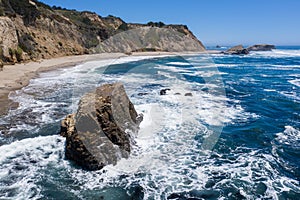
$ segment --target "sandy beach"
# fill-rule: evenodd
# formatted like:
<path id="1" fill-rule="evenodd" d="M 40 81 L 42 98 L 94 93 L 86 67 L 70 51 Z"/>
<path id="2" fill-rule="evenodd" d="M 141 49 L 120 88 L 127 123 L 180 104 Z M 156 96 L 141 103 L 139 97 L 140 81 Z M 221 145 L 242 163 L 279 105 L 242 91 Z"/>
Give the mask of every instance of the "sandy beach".
<path id="1" fill-rule="evenodd" d="M 213 51 L 209 51 L 205 52 L 184 52 L 180 53 L 162 52 L 138 52 L 131 55 L 127 55 L 122 53 L 108 53 L 96 54 L 73 56 L 69 56 L 50 59 L 41 60 L 37 62 L 33 62 L 23 63 L 12 65 L 5 65 L 2 72 L 0 70 L 0 115 L 6 114 L 8 110 L 17 106 L 14 102 L 10 101 L 8 97 L 10 92 L 20 89 L 28 85 L 30 80 L 38 75 L 39 73 L 56 69 L 61 68 L 71 67 L 85 62 L 96 60 L 117 59 L 122 57 L 135 56 L 145 56 L 174 55 L 187 55 L 211 53 L 218 53 Z"/>
<path id="2" fill-rule="evenodd" d="M 106 53 L 102 54 L 86 55 L 73 56 L 69 56 L 57 58 L 42 60 L 35 62 L 23 63 L 12 65 L 5 65 L 2 72 L 0 70 L 0 115 L 4 114 L 11 108 L 18 106 L 9 100 L 8 96 L 10 92 L 20 89 L 28 85 L 30 80 L 36 76 L 41 72 L 43 72 L 65 67 L 71 67 L 81 63 L 90 61 L 95 60 L 100 60 L 118 58 L 127 55 L 120 53 Z"/>

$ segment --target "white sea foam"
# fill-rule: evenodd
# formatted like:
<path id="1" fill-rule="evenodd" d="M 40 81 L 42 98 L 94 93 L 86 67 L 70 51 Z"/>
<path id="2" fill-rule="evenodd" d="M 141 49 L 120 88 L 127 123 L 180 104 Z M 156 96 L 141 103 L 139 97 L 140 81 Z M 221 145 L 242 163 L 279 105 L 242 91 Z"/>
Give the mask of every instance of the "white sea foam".
<path id="1" fill-rule="evenodd" d="M 271 51 L 266 51 L 250 52 L 252 53 L 248 55 L 252 57 L 258 56 L 256 57 L 272 57 L 276 58 L 293 57 L 299 57 L 300 55 L 300 50 L 273 50 Z"/>
<path id="2" fill-rule="evenodd" d="M 41 173 L 40 175 L 42 169 L 51 165 L 53 167 L 57 167 L 64 164 L 63 157 L 64 139 L 59 136 L 48 136 L 46 137 L 40 137 L 25 139 L 20 141 L 16 141 L 10 144 L 1 146 L 0 149 L 0 182 L 1 194 L 3 199 L 38 199 L 43 197 L 40 194 L 42 188 L 36 184 L 40 181 Z"/>
<path id="3" fill-rule="evenodd" d="M 242 66 L 239 64 L 215 64 L 214 67 L 225 67 L 232 68 Z"/>
<path id="4" fill-rule="evenodd" d="M 285 126 L 285 128 L 284 132 L 276 134 L 277 138 L 275 139 L 278 141 L 282 144 L 291 145 L 295 145 L 300 147 L 300 131 L 297 129 L 291 126 Z"/>
<path id="5" fill-rule="evenodd" d="M 300 147 L 300 133 L 299 129 L 295 128 L 292 126 L 285 126 L 285 127 L 284 131 L 276 134 L 276 136 L 272 142 L 272 155 L 276 158 L 276 162 L 280 164 L 280 166 L 291 173 L 298 173 L 296 172 L 295 171 L 295 165 L 294 167 L 292 163 L 289 162 L 295 162 L 299 158 L 296 156 Z M 293 190 L 298 192 L 300 191 L 300 187 L 299 183 L 295 180 L 291 182 L 284 179 L 280 183 L 285 187 L 280 191 L 289 191 Z M 291 156 L 291 161 L 287 161 L 286 158 Z M 295 154 L 293 153 L 289 153 L 291 152 L 295 152 Z"/>
<path id="6" fill-rule="evenodd" d="M 264 91 L 269 92 L 276 92 L 278 90 L 274 89 L 264 89 Z"/>
<path id="7" fill-rule="evenodd" d="M 188 68 L 180 68 L 173 66 L 163 65 L 159 65 L 154 68 L 156 68 L 162 70 L 164 70 L 176 73 L 183 75 L 186 75 L 198 77 L 211 77 L 216 75 L 220 76 L 221 75 L 227 74 L 228 73 L 218 71 L 215 65 L 211 65 L 199 66 L 196 65 L 192 67 Z M 212 68 L 215 68 L 215 70 L 212 70 Z"/>
<path id="8" fill-rule="evenodd" d="M 128 94 L 136 107 L 137 111 L 144 114 L 144 120 L 141 125 L 140 133 L 135 137 L 136 143 L 129 159 L 123 159 L 115 166 L 107 166 L 102 170 L 94 172 L 87 172 L 70 166 L 68 162 L 63 159 L 64 149 L 64 139 L 58 136 L 37 137 L 14 142 L 0 147 L 0 152 L 7 152 L 0 156 L 0 179 L 7 181 L 14 175 L 19 176 L 20 181 L 3 186 L 2 189 L 15 188 L 16 195 L 13 199 L 29 198 L 35 190 L 35 198 L 39 198 L 41 189 L 38 183 L 45 174 L 39 169 L 56 169 L 63 172 L 56 175 L 60 178 L 66 176 L 81 186 L 76 192 L 110 187 L 129 187 L 137 183 L 142 187 L 145 194 L 144 199 L 166 199 L 169 194 L 196 189 L 202 190 L 209 179 L 216 179 L 214 188 L 218 190 L 235 180 L 239 180 L 240 190 L 248 199 L 255 198 L 245 192 L 242 187 L 253 187 L 257 181 L 256 172 L 267 187 L 265 198 L 277 198 L 278 189 L 284 190 L 288 188 L 287 184 L 296 185 L 294 181 L 278 173 L 272 166 L 274 158 L 254 150 L 241 151 L 237 150 L 230 152 L 236 156 L 231 160 L 218 155 L 212 156 L 205 154 L 199 146 L 205 144 L 205 150 L 211 150 L 219 135 L 224 124 L 234 124 L 238 122 L 247 122 L 249 119 L 259 117 L 252 113 L 247 113 L 238 101 L 226 97 L 223 88 L 222 81 L 206 79 L 206 78 L 220 73 L 201 72 L 185 69 L 196 76 L 203 76 L 205 83 L 188 82 L 177 77 L 182 69 L 170 68 L 163 66 L 157 66 L 157 74 L 150 75 L 135 73 L 135 68 L 125 76 L 112 74 L 96 74 L 95 72 L 106 65 L 96 61 L 80 65 L 71 70 L 62 70 L 45 74 L 31 82 L 29 86 L 16 93 L 12 98 L 21 102 L 21 106 L 13 114 L 21 113 L 22 109 L 29 108 L 41 116 L 39 123 L 46 123 L 52 120 L 60 121 L 59 117 L 53 119 L 54 110 L 66 105 L 67 113 L 76 110 L 76 103 L 64 102 L 50 102 L 51 98 L 62 85 L 66 92 L 69 88 L 73 94 L 71 101 L 77 102 L 81 94 L 101 83 L 119 81 L 124 83 Z M 50 96 L 48 100 L 39 99 L 44 94 L 37 92 L 44 84 L 49 86 L 42 92 Z M 19 173 L 11 169 L 19 164 L 26 168 Z M 168 95 L 163 96 L 159 95 L 159 91 L 164 88 L 170 88 Z M 139 92 L 144 92 L 149 94 L 142 97 L 135 95 Z M 149 88 L 144 87 L 151 84 L 159 86 Z M 192 96 L 184 96 L 185 93 L 192 93 Z M 72 191 L 72 186 L 66 186 L 68 190 Z M 122 61 L 111 61 L 111 63 L 119 63 Z M 223 176 L 223 178 L 216 178 L 216 176 Z M 180 92 L 182 95 L 173 95 Z M 76 83 L 69 81 L 75 79 Z M 276 184 L 281 185 L 275 189 Z M 68 96 L 61 99 L 69 99 Z M 75 88 L 79 85 L 84 87 Z M 15 127 L 21 129 L 25 127 Z M 29 161 L 37 162 L 33 164 Z"/>
<path id="9" fill-rule="evenodd" d="M 98 172 L 87 173 L 78 169 L 72 172 L 72 177 L 83 184 L 82 189 L 88 189 L 92 190 L 112 186 L 130 185 L 137 183 L 142 186 L 145 194 L 144 199 L 157 199 L 166 198 L 169 193 L 203 188 L 205 184 L 212 175 L 212 171 L 209 168 L 213 166 L 213 160 L 207 160 L 206 167 L 197 167 L 194 156 L 200 154 L 195 137 L 202 137 L 204 141 L 215 133 L 204 124 L 211 126 L 222 126 L 223 123 L 233 123 L 236 119 L 245 117 L 243 109 L 238 105 L 230 107 L 226 103 L 231 100 L 221 95 L 219 96 L 195 90 L 196 83 L 189 83 L 176 80 L 170 81 L 175 77 L 169 74 L 169 81 L 154 81 L 172 89 L 169 95 L 161 96 L 157 92 L 143 91 L 152 93 L 143 97 L 143 102 L 153 102 L 155 103 L 139 104 L 141 101 L 134 96 L 131 100 L 138 103 L 136 107 L 137 111 L 144 114 L 144 121 L 142 122 L 140 132 L 136 138 L 137 143 L 129 159 L 123 159 L 115 166 L 108 166 L 104 168 L 105 173 Z M 137 79 L 136 74 L 134 80 L 139 80 L 141 84 L 151 82 L 147 79 Z M 182 94 L 188 92 L 193 92 L 193 97 L 187 97 Z M 233 166 L 228 166 L 228 170 L 233 170 Z M 178 92 L 183 95 L 172 95 Z M 239 172 L 243 173 L 242 166 Z M 212 84 L 206 87 L 212 88 Z M 203 160 L 200 156 L 198 160 Z M 241 176 L 237 171 L 237 176 Z M 125 177 L 120 180 L 120 176 Z M 97 180 L 103 180 L 99 183 Z M 152 188 L 154 183 L 155 189 Z M 221 174 L 221 166 L 219 169 Z M 204 86 L 200 84 L 199 87 Z"/>
<path id="10" fill-rule="evenodd" d="M 300 74 L 290 74 L 289 76 L 291 77 L 300 78 Z"/>
<path id="11" fill-rule="evenodd" d="M 189 150 L 180 145 L 174 150 L 168 146 L 157 145 L 151 149 L 138 155 L 133 155 L 128 159 L 123 159 L 115 166 L 109 166 L 105 167 L 105 173 L 99 172 L 86 172 L 79 170 L 75 170 L 71 173 L 73 178 L 83 183 L 82 190 L 86 189 L 93 190 L 109 186 L 116 186 L 138 184 L 143 187 L 144 195 L 144 199 L 166 199 L 169 194 L 178 192 L 196 190 L 203 190 L 206 183 L 210 180 L 214 180 L 215 184 L 213 188 L 219 190 L 231 184 L 234 179 L 241 194 L 248 199 L 252 199 L 257 196 L 245 191 L 253 190 L 258 183 L 264 185 L 268 189 L 261 195 L 265 198 L 278 199 L 278 192 L 288 191 L 292 188 L 299 188 L 297 181 L 282 175 L 273 167 L 276 161 L 272 156 L 255 151 L 251 151 L 248 153 L 234 153 L 235 155 L 230 162 L 225 158 L 216 156 L 214 158 L 203 156 L 198 156 L 197 159 L 193 159 L 193 154 L 198 154 L 192 149 Z M 121 180 L 118 177 L 123 176 Z M 201 166 L 198 162 L 202 162 Z M 101 182 L 96 180 L 102 180 Z"/>
<path id="12" fill-rule="evenodd" d="M 184 72 L 190 72 L 190 70 L 188 69 L 180 68 L 173 66 L 175 67 L 171 66 L 163 65 L 159 65 L 154 68 L 161 69 L 168 70 L 168 71 L 181 73 Z"/>
<path id="13" fill-rule="evenodd" d="M 104 72 L 108 66 L 115 64 L 119 64 L 154 58 L 167 57 L 165 56 L 132 56 L 130 57 L 124 57 L 117 59 L 112 59 L 86 62 L 86 63 L 78 65 L 72 68 L 58 70 L 40 74 L 39 77 L 31 80 L 28 86 L 10 94 L 9 97 L 14 101 L 19 103 L 19 107 L 15 110 L 11 110 L 8 115 L 3 119 L 5 124 L 6 123 L 12 124 L 10 132 L 14 132 L 20 130 L 25 130 L 32 133 L 37 132 L 41 126 L 51 123 L 55 123 L 61 120 L 65 114 L 75 112 L 76 111 L 79 98 L 84 94 L 94 89 L 98 85 L 105 82 L 109 82 L 122 81 L 124 78 L 117 76 L 101 74 L 104 78 L 100 78 L 100 73 Z M 136 82 L 138 78 L 143 79 L 143 77 L 135 77 L 132 73 L 130 77 L 126 77 L 127 81 Z M 66 110 L 64 115 L 62 109 Z"/>
<path id="14" fill-rule="evenodd" d="M 278 93 L 288 98 L 296 101 L 300 101 L 300 99 L 299 92 L 295 90 L 291 91 L 277 91 Z"/>
<path id="15" fill-rule="evenodd" d="M 291 80 L 288 82 L 298 87 L 300 87 L 300 79 L 293 79 L 295 80 Z"/>
<path id="16" fill-rule="evenodd" d="M 169 65 L 182 66 L 190 66 L 192 65 L 188 62 L 170 62 L 165 64 Z"/>
<path id="17" fill-rule="evenodd" d="M 273 50 L 274 53 L 278 55 L 286 56 L 299 57 L 300 55 L 300 50 Z"/>
<path id="18" fill-rule="evenodd" d="M 271 155 L 262 153 L 256 150 L 238 149 L 230 154 L 236 155 L 229 160 L 217 154 L 212 157 L 199 154 L 193 139 L 192 129 L 182 130 L 181 134 L 174 134 L 175 129 L 170 129 L 164 134 L 143 135 L 143 131 L 151 125 L 154 129 L 159 130 L 154 123 L 148 121 L 141 125 L 141 133 L 136 137 L 137 145 L 128 159 L 123 159 L 115 166 L 107 166 L 102 170 L 94 172 L 85 171 L 80 169 L 72 168 L 67 161 L 63 161 L 64 145 L 64 139 L 59 136 L 52 136 L 32 138 L 14 142 L 8 145 L 1 146 L 0 151 L 6 153 L 0 155 L 0 180 L 6 185 L 0 184 L 2 191 L 9 190 L 15 192 L 9 197 L 2 196 L 6 199 L 35 199 L 44 198 L 41 194 L 42 187 L 37 183 L 46 175 L 40 174 L 42 169 L 48 167 L 54 170 L 61 171 L 60 176 L 70 176 L 74 182 L 80 183 L 80 191 L 89 190 L 95 190 L 108 187 L 127 186 L 134 184 L 140 184 L 143 188 L 145 199 L 157 199 L 166 198 L 170 193 L 194 190 L 202 190 L 210 179 L 215 181 L 214 189 L 221 189 L 232 183 L 233 178 L 240 186 L 240 191 L 245 197 L 251 199 L 256 197 L 242 190 L 249 190 L 259 182 L 267 187 L 266 191 L 263 195 L 264 198 L 278 198 L 278 192 L 288 191 L 292 188 L 298 189 L 298 183 L 294 180 L 282 175 L 273 167 L 276 161 Z M 293 136 L 287 140 L 299 139 L 299 131 L 291 127 L 287 126 L 284 133 Z M 145 119 L 149 119 L 148 114 L 152 112 L 159 112 L 159 110 L 150 111 L 154 105 L 145 105 L 138 108 L 146 114 Z M 207 129 L 199 127 L 198 131 L 206 133 Z M 8 181 L 15 176 L 19 177 L 17 181 Z M 277 135 L 286 141 L 288 137 Z M 72 191 L 72 186 L 66 186 L 68 190 Z M 146 142 L 155 139 L 155 142 Z M 177 119 L 175 115 L 171 120 Z M 80 192 L 75 194 L 80 196 Z M 176 135 L 177 139 L 172 137 Z"/>
<path id="19" fill-rule="evenodd" d="M 213 70 L 209 71 L 202 71 L 198 70 L 192 73 L 182 73 L 184 74 L 191 75 L 189 76 L 204 77 L 210 77 L 218 75 L 218 76 L 222 75 L 226 75 L 228 73 Z"/>
<path id="20" fill-rule="evenodd" d="M 113 64 L 121 64 L 131 62 L 135 62 L 137 61 L 150 59 L 155 58 L 160 58 L 172 56 L 174 55 L 158 55 L 156 56 L 138 56 L 122 57 L 114 59 L 109 59 L 94 61 L 89 61 L 85 63 L 78 65 L 71 69 L 71 71 L 82 71 L 91 72 L 95 69 L 101 67 L 106 67 Z M 70 72 L 70 69 L 64 69 L 64 71 Z"/>

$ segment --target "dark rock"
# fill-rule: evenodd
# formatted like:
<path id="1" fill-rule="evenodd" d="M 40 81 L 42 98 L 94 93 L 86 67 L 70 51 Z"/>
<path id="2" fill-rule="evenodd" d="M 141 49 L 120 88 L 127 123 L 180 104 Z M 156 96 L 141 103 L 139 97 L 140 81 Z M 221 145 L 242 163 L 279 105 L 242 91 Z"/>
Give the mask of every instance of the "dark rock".
<path id="1" fill-rule="evenodd" d="M 267 190 L 267 186 L 262 182 L 261 182 L 257 184 L 256 187 L 256 192 L 255 193 L 260 195 L 264 195 Z"/>
<path id="2" fill-rule="evenodd" d="M 220 45 L 216 45 L 216 48 L 221 48 L 221 46 Z"/>
<path id="3" fill-rule="evenodd" d="M 211 180 L 208 180 L 205 185 L 206 188 L 211 188 L 215 185 L 215 181 Z"/>
<path id="4" fill-rule="evenodd" d="M 243 55 L 250 54 L 248 53 L 250 52 L 241 45 L 237 45 L 239 46 L 235 46 L 224 52 L 224 54 L 235 55 Z"/>
<path id="5" fill-rule="evenodd" d="M 181 195 L 179 194 L 174 193 L 170 194 L 167 198 L 168 199 L 177 199 L 181 198 Z"/>
<path id="6" fill-rule="evenodd" d="M 203 190 L 199 191 L 197 190 L 193 190 L 188 192 L 174 193 L 170 194 L 167 198 L 168 199 L 185 200 L 192 200 L 209 199 L 218 199 L 219 195 L 220 197 L 220 193 L 219 191 L 209 190 Z"/>
<path id="7" fill-rule="evenodd" d="M 193 94 L 191 93 L 186 93 L 185 96 L 193 96 Z"/>
<path id="8" fill-rule="evenodd" d="M 191 196 L 195 198 L 204 199 L 218 199 L 218 198 L 220 195 L 219 191 L 211 190 L 203 190 L 199 191 L 197 190 L 193 190 L 189 192 L 189 196 Z"/>
<path id="9" fill-rule="evenodd" d="M 61 126 L 60 135 L 64 137 L 68 136 L 67 135 L 67 132 L 71 130 L 70 129 L 71 127 L 75 127 L 74 120 L 74 114 L 69 114 L 71 115 L 68 115 L 65 119 L 61 121 Z M 72 132 L 74 131 L 73 129 Z"/>
<path id="10" fill-rule="evenodd" d="M 128 193 L 129 193 L 131 198 L 129 199 L 133 199 L 140 200 L 144 199 L 144 188 L 141 186 L 136 186 L 134 187 L 129 189 Z"/>
<path id="11" fill-rule="evenodd" d="M 163 89 L 160 91 L 160 95 L 166 95 L 168 90 L 169 92 L 171 89 L 166 88 L 168 89 Z"/>
<path id="12" fill-rule="evenodd" d="M 176 93 L 173 95 L 181 95 L 181 93 Z"/>
<path id="13" fill-rule="evenodd" d="M 271 51 L 272 49 L 276 49 L 275 45 L 263 44 L 256 44 L 258 45 L 254 45 L 252 46 L 247 48 L 248 51 Z"/>
<path id="14" fill-rule="evenodd" d="M 122 84 L 116 83 L 118 84 L 107 84 L 97 88 L 95 93 L 88 93 L 82 97 L 76 114 L 69 115 L 62 121 L 60 134 L 66 138 L 65 154 L 66 158 L 72 160 L 85 169 L 90 170 L 98 170 L 109 164 L 115 164 L 119 159 L 128 157 L 133 143 L 132 134 L 137 133 L 139 125 L 142 120 L 142 116 L 138 115 L 128 97 Z"/>
<path id="15" fill-rule="evenodd" d="M 138 96 L 144 96 L 150 94 L 148 93 L 138 93 Z"/>

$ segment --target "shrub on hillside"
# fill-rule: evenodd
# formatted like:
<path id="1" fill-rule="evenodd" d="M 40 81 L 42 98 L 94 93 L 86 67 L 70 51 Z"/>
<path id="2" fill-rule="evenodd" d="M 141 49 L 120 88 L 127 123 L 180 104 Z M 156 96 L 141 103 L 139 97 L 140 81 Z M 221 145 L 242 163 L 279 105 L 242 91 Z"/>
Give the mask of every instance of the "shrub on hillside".
<path id="1" fill-rule="evenodd" d="M 148 26 L 157 27 L 161 28 L 162 27 L 166 25 L 162 22 L 153 22 L 151 21 L 147 23 Z"/>
<path id="2" fill-rule="evenodd" d="M 23 59 L 23 51 L 20 47 L 19 45 L 15 51 L 16 58 L 18 62 L 21 62 Z"/>

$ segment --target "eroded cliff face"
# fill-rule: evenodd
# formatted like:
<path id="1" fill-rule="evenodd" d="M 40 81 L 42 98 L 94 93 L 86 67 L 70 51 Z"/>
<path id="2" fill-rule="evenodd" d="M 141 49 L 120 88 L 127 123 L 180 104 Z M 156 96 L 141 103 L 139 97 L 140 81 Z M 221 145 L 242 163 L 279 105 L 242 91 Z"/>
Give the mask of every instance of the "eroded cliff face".
<path id="1" fill-rule="evenodd" d="M 71 55 L 105 52 L 121 52 L 126 53 L 134 51 L 170 51 L 174 52 L 185 51 L 201 51 L 205 50 L 203 45 L 192 33 L 185 25 L 179 25 L 149 24 L 128 24 L 121 19 L 113 16 L 103 17 L 91 12 L 81 12 L 54 7 L 50 7 L 35 0 L 0 0 L 0 60 L 6 63 L 12 63 Z"/>
<path id="2" fill-rule="evenodd" d="M 11 19 L 7 17 L 1 17 L 0 20 L 0 44 L 1 52 L 0 52 L 4 57 L 14 59 L 10 56 L 10 52 L 9 50 L 10 48 L 14 49 L 17 49 L 18 43 L 18 39 L 17 34 L 16 27 Z"/>

